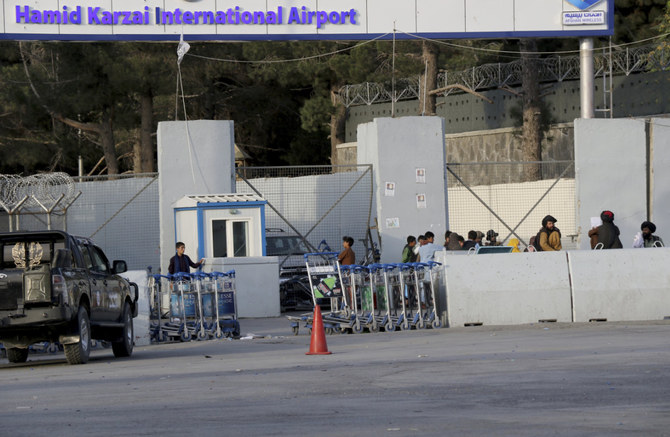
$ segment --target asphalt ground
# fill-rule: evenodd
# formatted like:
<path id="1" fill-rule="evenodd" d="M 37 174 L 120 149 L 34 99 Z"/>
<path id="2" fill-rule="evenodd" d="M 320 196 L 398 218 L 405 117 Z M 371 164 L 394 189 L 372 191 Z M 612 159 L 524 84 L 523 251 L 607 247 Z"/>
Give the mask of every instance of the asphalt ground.
<path id="1" fill-rule="evenodd" d="M 200 436 L 270 435 L 311 436 L 376 435 L 393 436 L 670 436 L 670 321 L 625 323 L 541 324 L 506 327 L 474 327 L 386 333 L 340 334 L 326 336 L 329 355 L 306 355 L 311 339 L 306 329 L 293 336 L 286 317 L 266 319 L 241 319 L 242 339 L 137 346 L 131 358 L 115 359 L 110 349 L 95 350 L 88 365 L 67 366 L 63 355 L 32 354 L 27 363 L 15 365 L 0 359 L 0 436 L 67 436 L 76 435 L 119 436 L 191 435 Z"/>

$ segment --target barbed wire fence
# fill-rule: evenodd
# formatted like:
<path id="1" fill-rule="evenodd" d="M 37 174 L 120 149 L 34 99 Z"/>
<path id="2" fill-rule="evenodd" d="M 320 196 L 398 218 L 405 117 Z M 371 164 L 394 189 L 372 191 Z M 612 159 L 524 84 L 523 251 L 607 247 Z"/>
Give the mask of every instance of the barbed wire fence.
<path id="1" fill-rule="evenodd" d="M 667 48 L 660 48 L 653 44 L 633 48 L 629 47 L 621 48 L 613 46 L 610 54 L 608 46 L 594 52 L 594 68 L 596 77 L 601 77 L 606 74 L 617 76 L 654 71 L 666 71 L 670 69 L 670 57 Z M 461 85 L 473 91 L 519 86 L 522 82 L 522 62 L 521 59 L 506 63 L 492 63 L 453 72 L 439 72 L 437 88 L 441 89 L 453 85 Z M 346 107 L 418 99 L 421 92 L 420 76 L 395 80 L 395 94 L 391 82 L 368 82 L 343 86 L 339 89 L 338 96 L 340 102 Z M 540 83 L 559 82 L 570 80 L 578 80 L 580 76 L 580 56 L 555 56 L 536 59 Z M 455 89 L 450 89 L 441 94 L 445 96 L 462 91 Z"/>
<path id="2" fill-rule="evenodd" d="M 0 175 L 0 206 L 7 212 L 9 220 L 8 224 L 9 232 L 21 227 L 20 216 L 30 216 L 43 223 L 47 229 L 52 229 L 52 217 L 62 217 L 62 223 L 58 226 L 67 229 L 67 222 L 65 218 L 68 209 L 82 193 L 75 190 L 74 180 L 68 174 L 57 172 L 32 175 L 23 177 L 18 175 Z"/>

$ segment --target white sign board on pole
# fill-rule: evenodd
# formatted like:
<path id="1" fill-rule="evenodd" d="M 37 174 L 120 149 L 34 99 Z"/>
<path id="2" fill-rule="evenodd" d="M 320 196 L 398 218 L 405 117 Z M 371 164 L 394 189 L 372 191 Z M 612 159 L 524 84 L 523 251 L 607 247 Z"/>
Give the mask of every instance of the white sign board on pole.
<path id="1" fill-rule="evenodd" d="M 190 40 L 252 41 L 257 40 L 363 40 L 377 38 L 412 38 L 416 36 L 439 39 L 515 38 L 530 37 L 591 37 L 612 35 L 614 26 L 614 0 L 275 0 L 104 0 L 4 0 L 0 15 L 0 39 L 10 40 L 145 41 L 177 40 L 182 33 Z"/>

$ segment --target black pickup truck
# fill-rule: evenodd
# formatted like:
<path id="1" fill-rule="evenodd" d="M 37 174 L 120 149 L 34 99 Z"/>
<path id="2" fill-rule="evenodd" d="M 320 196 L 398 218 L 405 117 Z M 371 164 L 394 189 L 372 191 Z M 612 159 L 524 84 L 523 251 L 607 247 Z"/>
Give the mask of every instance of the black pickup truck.
<path id="1" fill-rule="evenodd" d="M 130 283 L 118 275 L 128 270 L 126 263 L 119 260 L 110 265 L 103 251 L 86 238 L 75 237 L 60 231 L 24 232 L 0 233 L 0 341 L 6 349 L 8 361 L 15 363 L 26 362 L 30 344 L 46 341 L 62 343 L 68 364 L 82 364 L 88 361 L 92 339 L 110 341 L 115 357 L 126 357 L 132 354 L 134 341 L 133 318 L 137 316 L 138 289 L 136 284 Z"/>

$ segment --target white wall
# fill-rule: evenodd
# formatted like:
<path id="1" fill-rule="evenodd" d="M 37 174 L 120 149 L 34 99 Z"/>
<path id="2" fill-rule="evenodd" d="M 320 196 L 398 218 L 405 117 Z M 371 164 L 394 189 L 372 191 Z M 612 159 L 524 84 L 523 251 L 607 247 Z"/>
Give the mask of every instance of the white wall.
<path id="1" fill-rule="evenodd" d="M 127 271 L 119 276 L 137 284 L 139 288 L 138 293 L 138 316 L 133 319 L 134 337 L 135 346 L 142 346 L 149 345 L 151 341 L 150 328 L 150 309 L 148 283 L 148 275 L 146 270 L 136 270 L 132 271 Z"/>
<path id="2" fill-rule="evenodd" d="M 202 271 L 209 272 L 215 271 L 222 272 L 234 270 L 236 274 L 237 306 L 238 317 L 280 317 L 279 270 L 277 257 L 245 257 L 243 258 L 207 258 Z"/>
<path id="3" fill-rule="evenodd" d="M 587 322 L 593 319 L 604 319 L 608 321 L 659 320 L 670 317 L 670 293 L 668 289 L 670 282 L 670 248 L 650 248 L 597 251 L 572 251 L 568 253 L 573 292 L 574 322 Z"/>
<path id="4" fill-rule="evenodd" d="M 462 326 L 469 324 L 500 325 L 535 323 L 541 320 L 555 320 L 559 322 L 571 322 L 572 318 L 571 310 L 570 289 L 566 252 L 527 253 L 473 255 L 456 255 L 445 252 L 444 269 L 446 280 L 446 297 L 449 327 Z"/>
<path id="5" fill-rule="evenodd" d="M 468 324 L 501 325 L 527 324 L 550 320 L 561 322 L 588 322 L 592 320 L 621 321 L 646 320 L 663 320 L 670 317 L 670 294 L 667 287 L 670 282 L 670 248 L 596 250 L 478 255 L 458 255 L 444 252 L 442 273 L 447 287 L 440 289 L 439 302 L 446 304 L 448 326 L 463 326 Z"/>
<path id="6" fill-rule="evenodd" d="M 382 262 L 397 262 L 408 235 L 419 235 L 431 230 L 435 234 L 436 243 L 441 243 L 448 226 L 445 150 L 444 143 L 444 120 L 439 117 L 402 117 L 398 118 L 378 118 L 369 123 L 358 125 L 358 164 L 372 164 L 374 171 L 374 189 L 379 232 L 382 240 Z M 425 182 L 417 182 L 417 169 L 423 169 L 425 173 Z M 425 199 L 425 208 L 420 208 L 416 198 L 422 194 Z M 386 188 L 388 183 L 394 184 L 393 196 L 389 195 Z"/>
<path id="7" fill-rule="evenodd" d="M 639 231 L 640 224 L 647 218 L 646 155 L 646 144 L 645 119 L 576 119 L 575 124 L 576 208 L 579 238 L 578 247 L 584 249 L 590 248 L 587 232 L 590 228 L 590 217 L 599 217 L 602 210 L 611 210 L 615 216 L 614 222 L 621 231 L 621 240 L 624 247 L 631 247 L 634 235 Z"/>
<path id="8" fill-rule="evenodd" d="M 166 272 L 169 259 L 174 253 L 175 238 L 174 216 L 171 205 L 185 195 L 231 193 L 235 192 L 234 151 L 234 133 L 232 121 L 195 120 L 187 122 L 180 121 L 158 123 L 158 159 L 159 183 L 161 267 Z M 193 258 L 196 254 L 187 248 L 187 254 Z"/>
<path id="9" fill-rule="evenodd" d="M 194 262 L 198 262 L 198 235 L 197 212 L 196 210 L 180 210 L 173 214 L 175 222 L 175 243 L 178 241 L 185 243 L 185 252 Z M 166 251 L 169 259 L 176 254 L 176 248 L 174 244 L 171 246 L 167 246 Z M 163 272 L 167 275 L 167 267 Z"/>
<path id="10" fill-rule="evenodd" d="M 650 129 L 651 176 L 650 188 L 651 192 L 650 219 L 657 227 L 657 234 L 661 236 L 666 244 L 670 243 L 670 172 L 667 171 L 670 167 L 670 119 L 666 118 L 651 118 Z"/>

